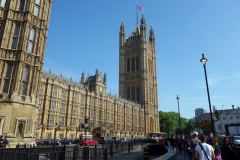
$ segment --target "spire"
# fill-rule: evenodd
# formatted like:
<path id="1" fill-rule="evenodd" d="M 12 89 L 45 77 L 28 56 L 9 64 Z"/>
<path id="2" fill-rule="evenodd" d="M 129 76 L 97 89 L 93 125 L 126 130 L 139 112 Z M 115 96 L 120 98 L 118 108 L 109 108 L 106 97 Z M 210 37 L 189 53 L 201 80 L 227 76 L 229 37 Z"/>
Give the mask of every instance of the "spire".
<path id="1" fill-rule="evenodd" d="M 48 73 L 48 78 L 50 78 L 51 74 L 51 68 Z"/>
<path id="2" fill-rule="evenodd" d="M 97 66 L 96 73 L 95 75 L 98 76 L 98 68 Z"/>
<path id="3" fill-rule="evenodd" d="M 120 29 L 121 31 L 125 31 L 124 22 L 123 18 L 122 20 L 122 25 L 121 23 Z"/>
<path id="4" fill-rule="evenodd" d="M 144 16 L 144 13 L 142 13 L 141 24 L 141 25 L 145 25 L 146 23 Z"/>
<path id="5" fill-rule="evenodd" d="M 152 29 L 152 25 L 151 23 L 151 28 L 149 34 L 150 32 L 149 41 L 150 41 L 154 42 L 155 40 L 154 30 Z"/>
<path id="6" fill-rule="evenodd" d="M 84 70 L 82 73 L 81 79 L 81 83 L 84 83 L 85 75 L 84 74 Z"/>
<path id="7" fill-rule="evenodd" d="M 106 69 L 105 71 L 103 81 L 104 85 L 105 83 L 106 85 L 107 79 Z"/>

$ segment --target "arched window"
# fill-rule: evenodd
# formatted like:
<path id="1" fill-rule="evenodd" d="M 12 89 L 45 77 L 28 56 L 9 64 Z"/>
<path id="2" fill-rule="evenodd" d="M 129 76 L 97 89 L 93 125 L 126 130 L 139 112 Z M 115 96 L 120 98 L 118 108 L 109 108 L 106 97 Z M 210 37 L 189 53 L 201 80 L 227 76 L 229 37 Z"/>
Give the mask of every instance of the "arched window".
<path id="1" fill-rule="evenodd" d="M 132 86 L 132 101 L 135 101 L 135 86 Z"/>
<path id="2" fill-rule="evenodd" d="M 140 61 L 139 57 L 136 57 L 136 70 L 139 70 L 140 68 Z"/>
<path id="3" fill-rule="evenodd" d="M 127 87 L 127 100 L 130 100 L 130 87 Z"/>
<path id="4" fill-rule="evenodd" d="M 25 1 L 26 0 L 20 0 L 19 9 L 19 11 L 24 11 Z"/>
<path id="5" fill-rule="evenodd" d="M 135 69 L 135 58 L 132 58 L 132 71 L 136 70 Z"/>
<path id="6" fill-rule="evenodd" d="M 27 50 L 28 52 L 32 53 L 33 49 L 33 47 L 35 36 L 35 29 L 31 29 L 29 39 Z"/>
<path id="7" fill-rule="evenodd" d="M 130 59 L 127 59 L 127 72 L 130 72 Z"/>

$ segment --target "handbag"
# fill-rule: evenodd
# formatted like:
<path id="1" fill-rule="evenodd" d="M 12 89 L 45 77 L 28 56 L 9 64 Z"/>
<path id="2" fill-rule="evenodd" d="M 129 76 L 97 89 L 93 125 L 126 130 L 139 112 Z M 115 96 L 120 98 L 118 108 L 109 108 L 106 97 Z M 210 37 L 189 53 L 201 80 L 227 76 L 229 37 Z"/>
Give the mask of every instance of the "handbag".
<path id="1" fill-rule="evenodd" d="M 199 144 L 204 153 L 208 160 L 210 160 L 206 153 L 206 152 L 203 148 L 202 143 L 199 142 Z"/>

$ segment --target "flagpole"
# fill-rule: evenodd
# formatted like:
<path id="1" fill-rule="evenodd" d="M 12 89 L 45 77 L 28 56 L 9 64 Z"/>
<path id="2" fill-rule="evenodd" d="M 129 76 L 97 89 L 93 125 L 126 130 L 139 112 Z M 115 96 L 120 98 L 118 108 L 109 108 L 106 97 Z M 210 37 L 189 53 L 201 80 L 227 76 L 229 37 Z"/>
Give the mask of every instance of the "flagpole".
<path id="1" fill-rule="evenodd" d="M 137 6 L 138 6 L 136 1 L 136 16 L 137 26 L 138 24 L 138 19 Z"/>

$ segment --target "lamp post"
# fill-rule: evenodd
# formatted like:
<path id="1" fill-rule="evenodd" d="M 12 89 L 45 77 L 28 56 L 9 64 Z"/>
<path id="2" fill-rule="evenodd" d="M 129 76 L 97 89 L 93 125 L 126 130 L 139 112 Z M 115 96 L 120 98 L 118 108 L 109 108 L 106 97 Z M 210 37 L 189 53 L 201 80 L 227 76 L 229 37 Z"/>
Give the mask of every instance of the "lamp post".
<path id="1" fill-rule="evenodd" d="M 85 142 L 84 142 L 86 146 L 86 135 L 87 129 L 90 129 L 90 125 L 88 123 L 89 118 L 85 118 L 85 122 L 86 123 L 82 124 L 82 128 L 84 128 L 85 132 Z"/>
<path id="2" fill-rule="evenodd" d="M 213 135 L 215 135 L 214 122 L 213 123 L 212 111 L 210 97 L 208 83 L 206 69 L 206 62 L 209 60 L 203 56 L 205 55 L 203 53 L 202 55 L 202 59 L 200 59 L 200 62 L 204 63 L 203 64 L 205 76 L 206 85 L 208 98 L 210 113 L 211 123 L 212 127 Z"/>
<path id="3" fill-rule="evenodd" d="M 179 125 L 181 131 L 181 123 L 180 114 L 179 101 L 180 98 L 178 96 L 178 94 L 176 99 L 177 99 L 178 106 L 179 118 Z"/>

